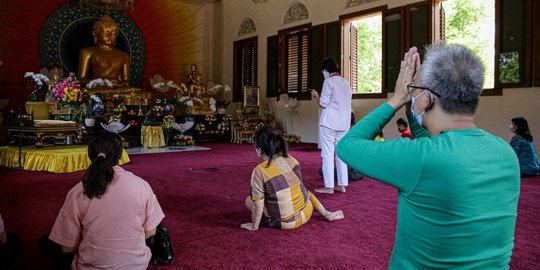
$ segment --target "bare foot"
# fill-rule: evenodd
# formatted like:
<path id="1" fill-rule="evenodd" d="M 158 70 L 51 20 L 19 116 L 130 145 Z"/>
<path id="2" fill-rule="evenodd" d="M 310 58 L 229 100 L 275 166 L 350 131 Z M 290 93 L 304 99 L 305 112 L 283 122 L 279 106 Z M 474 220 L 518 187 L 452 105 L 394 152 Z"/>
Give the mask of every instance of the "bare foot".
<path id="1" fill-rule="evenodd" d="M 342 211 L 343 210 L 339 210 L 332 212 L 328 212 L 325 216 L 326 219 L 330 221 L 341 220 L 339 219 L 344 219 L 344 215 Z"/>
<path id="2" fill-rule="evenodd" d="M 313 191 L 320 193 L 328 194 L 332 194 L 334 193 L 334 189 L 330 188 L 319 188 L 321 189 L 316 189 Z"/>
<path id="3" fill-rule="evenodd" d="M 344 193 L 346 192 L 346 187 L 344 186 L 337 186 L 339 187 L 335 187 L 334 190 L 337 191 Z"/>

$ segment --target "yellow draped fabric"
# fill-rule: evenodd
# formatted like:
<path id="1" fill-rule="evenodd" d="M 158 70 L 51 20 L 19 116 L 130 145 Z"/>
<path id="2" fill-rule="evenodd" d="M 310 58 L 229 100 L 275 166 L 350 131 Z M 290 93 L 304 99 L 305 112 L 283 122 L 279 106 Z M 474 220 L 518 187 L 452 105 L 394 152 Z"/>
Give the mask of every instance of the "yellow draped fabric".
<path id="1" fill-rule="evenodd" d="M 141 143 L 143 147 L 148 148 L 158 148 L 164 146 L 165 146 L 165 142 L 164 137 L 163 130 L 161 126 L 142 126 L 141 131 Z"/>
<path id="2" fill-rule="evenodd" d="M 44 171 L 56 173 L 65 173 L 86 170 L 91 163 L 87 155 L 87 146 L 70 146 L 66 147 L 37 148 L 33 147 L 24 147 L 21 155 L 24 170 L 35 171 Z M 19 159 L 19 152 L 17 147 L 11 147 L 5 146 L 0 148 L 0 165 L 11 168 L 18 167 Z M 123 150 L 119 165 L 124 164 L 130 161 L 127 151 Z"/>

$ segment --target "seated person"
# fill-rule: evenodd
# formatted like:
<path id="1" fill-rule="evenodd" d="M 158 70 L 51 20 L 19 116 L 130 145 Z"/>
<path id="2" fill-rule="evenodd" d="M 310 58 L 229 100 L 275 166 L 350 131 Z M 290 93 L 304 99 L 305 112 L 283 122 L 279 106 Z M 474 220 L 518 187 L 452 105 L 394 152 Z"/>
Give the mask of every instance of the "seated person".
<path id="1" fill-rule="evenodd" d="M 263 161 L 253 170 L 251 182 L 251 190 L 250 194 L 245 201 L 247 208 L 251 210 L 252 221 L 241 225 L 241 228 L 253 231 L 258 229 L 261 221 L 270 227 L 284 229 L 291 229 L 296 228 L 306 223 L 310 218 L 314 209 L 330 221 L 344 219 L 343 211 L 339 210 L 334 212 L 327 211 L 315 196 L 305 188 L 301 180 L 300 166 L 297 160 L 287 154 L 287 145 L 283 137 L 274 133 L 274 130 L 269 126 L 264 126 L 257 131 L 255 135 L 255 145 L 257 154 Z M 286 199 L 277 195 L 277 192 L 282 192 L 285 190 L 292 195 Z M 281 187 L 280 191 L 267 189 L 268 186 Z"/>
<path id="2" fill-rule="evenodd" d="M 511 131 L 515 134 L 511 139 L 510 144 L 516 153 L 518 157 L 520 167 L 521 175 L 525 177 L 538 176 L 540 167 L 538 161 L 538 157 L 533 144 L 533 138 L 530 132 L 527 120 L 522 117 L 517 117 L 512 119 L 509 127 Z"/>
<path id="3" fill-rule="evenodd" d="M 0 269 L 8 269 L 10 265 L 14 263 L 19 253 L 21 245 L 21 241 L 16 235 L 12 234 L 8 234 L 5 229 L 3 220 L 0 214 Z"/>
<path id="4" fill-rule="evenodd" d="M 114 47 L 115 45 L 119 28 L 112 18 L 106 15 L 96 22 L 92 32 L 96 46 L 81 49 L 79 56 L 79 68 L 78 72 L 79 78 L 82 83 L 88 83 L 89 80 L 100 78 L 110 80 L 116 86 L 128 86 L 130 73 L 130 58 L 128 54 Z"/>
<path id="5" fill-rule="evenodd" d="M 409 129 L 407 121 L 403 118 L 399 118 L 396 122 L 398 130 L 401 134 L 401 137 L 404 138 L 408 138 L 412 140 L 413 139 L 412 136 L 410 129 Z"/>
<path id="6" fill-rule="evenodd" d="M 155 234 L 156 228 L 165 216 L 151 188 L 147 182 L 117 165 L 122 153 L 122 140 L 117 134 L 102 132 L 95 135 L 88 144 L 88 156 L 92 162 L 81 181 L 70 190 L 57 218 L 50 234 L 41 238 L 40 247 L 47 256 L 56 262 L 61 269 L 83 269 L 147 269 L 151 257 L 151 251 L 144 241 Z"/>

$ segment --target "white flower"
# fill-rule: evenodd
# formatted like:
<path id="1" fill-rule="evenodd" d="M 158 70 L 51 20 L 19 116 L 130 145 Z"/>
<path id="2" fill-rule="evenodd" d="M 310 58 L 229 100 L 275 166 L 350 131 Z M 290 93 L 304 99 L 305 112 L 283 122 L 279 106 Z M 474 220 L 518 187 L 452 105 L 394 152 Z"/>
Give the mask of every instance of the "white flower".
<path id="1" fill-rule="evenodd" d="M 230 86 L 226 84 L 224 87 L 224 92 L 231 92 L 232 90 Z"/>
<path id="2" fill-rule="evenodd" d="M 91 95 L 90 99 L 91 98 L 95 103 L 100 103 L 103 101 L 96 95 Z"/>
<path id="3" fill-rule="evenodd" d="M 96 78 L 98 79 L 91 80 L 86 86 L 87 89 L 91 89 L 98 86 L 106 86 L 110 88 L 114 87 L 113 86 L 113 84 L 110 80 L 106 79 Z"/>
<path id="4" fill-rule="evenodd" d="M 210 98 L 209 102 L 211 111 L 215 112 L 216 110 L 216 100 L 214 98 Z"/>
<path id="5" fill-rule="evenodd" d="M 186 89 L 185 84 L 183 88 L 182 85 L 178 85 L 172 81 L 168 81 L 166 85 L 169 87 L 176 89 L 178 91 L 183 92 L 187 92 L 187 87 Z"/>
<path id="6" fill-rule="evenodd" d="M 193 105 L 193 100 L 189 100 L 187 101 L 186 101 L 185 105 L 186 103 L 186 106 L 192 107 Z"/>
<path id="7" fill-rule="evenodd" d="M 27 72 L 26 72 L 24 76 L 25 78 L 29 77 L 33 77 L 32 78 L 38 86 L 42 86 L 43 84 L 43 82 L 48 82 L 50 81 L 49 78 L 44 75 L 39 73 Z"/>
<path id="8" fill-rule="evenodd" d="M 158 83 L 157 83 L 151 86 L 154 87 L 152 88 L 158 89 L 165 86 L 165 83 L 164 82 L 160 82 Z"/>

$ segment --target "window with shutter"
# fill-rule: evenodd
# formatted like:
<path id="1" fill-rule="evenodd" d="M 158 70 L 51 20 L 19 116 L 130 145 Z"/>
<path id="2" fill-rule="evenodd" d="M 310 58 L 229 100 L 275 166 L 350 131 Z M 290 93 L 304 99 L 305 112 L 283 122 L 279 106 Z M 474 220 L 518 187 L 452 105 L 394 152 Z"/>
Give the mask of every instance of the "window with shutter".
<path id="1" fill-rule="evenodd" d="M 297 93 L 308 90 L 308 80 L 309 58 L 309 41 L 307 31 L 287 36 L 287 75 L 286 79 L 287 83 L 287 93 Z"/>
<path id="2" fill-rule="evenodd" d="M 349 64 L 350 66 L 349 75 L 351 88 L 353 93 L 358 93 L 358 42 L 357 29 L 351 22 L 349 25 L 349 32 L 350 38 L 349 36 L 350 43 L 349 50 L 350 60 Z"/>
<path id="3" fill-rule="evenodd" d="M 251 38 L 234 42 L 233 80 L 233 101 L 243 101 L 243 90 L 244 86 L 257 86 L 257 46 L 258 38 L 256 37 Z"/>
<path id="4" fill-rule="evenodd" d="M 279 84 L 283 90 L 285 92 L 301 98 L 310 97 L 310 92 L 308 91 L 310 87 L 310 24 L 279 31 L 278 35 L 279 39 Z"/>
<path id="5" fill-rule="evenodd" d="M 380 7 L 345 16 L 340 17 L 343 36 L 342 35 L 343 47 L 343 67 L 342 74 L 346 80 L 350 83 L 353 93 L 353 97 L 367 97 L 380 98 L 386 96 L 386 91 L 383 87 L 383 68 L 384 64 L 383 59 L 383 14 L 385 7 Z"/>
<path id="6" fill-rule="evenodd" d="M 483 95 L 502 95 L 502 88 L 523 87 L 531 86 L 533 78 L 532 71 L 532 61 L 534 51 L 530 50 L 533 44 L 534 18 L 538 14 L 534 14 L 535 0 L 481 0 L 475 1 L 453 0 L 436 0 L 434 6 L 435 26 L 434 37 L 444 39 L 447 44 L 463 44 L 475 52 L 483 62 L 485 69 L 484 88 Z"/>

